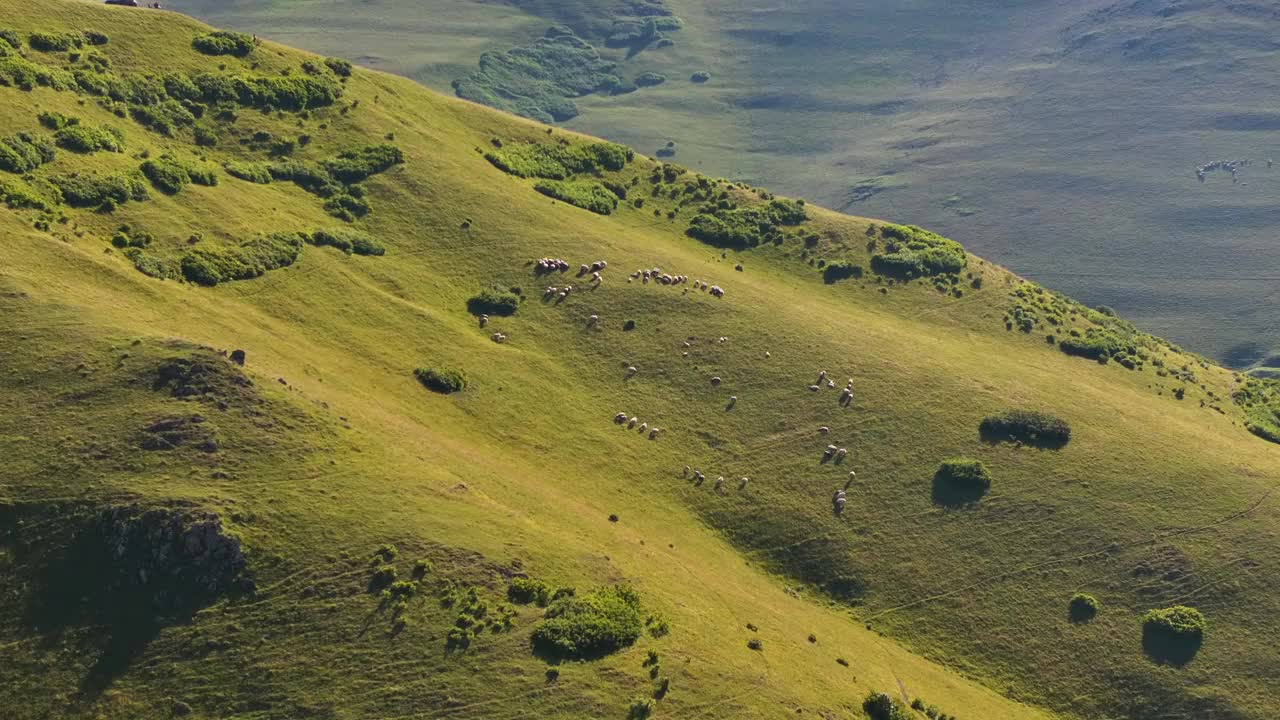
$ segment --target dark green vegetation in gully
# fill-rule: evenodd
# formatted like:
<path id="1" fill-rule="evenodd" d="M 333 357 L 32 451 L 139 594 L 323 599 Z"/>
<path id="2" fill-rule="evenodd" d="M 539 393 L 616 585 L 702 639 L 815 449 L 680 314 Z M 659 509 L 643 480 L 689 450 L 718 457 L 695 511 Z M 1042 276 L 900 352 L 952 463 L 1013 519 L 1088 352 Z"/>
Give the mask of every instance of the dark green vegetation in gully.
<path id="1" fill-rule="evenodd" d="M 1278 607 L 1272 490 L 1277 448 L 1261 438 L 1276 421 L 1276 385 L 1233 373 L 976 257 L 931 230 L 858 218 L 432 94 L 406 81 L 247 39 L 221 35 L 167 12 L 44 0 L 2 10 L 1 110 L 16 171 L 0 171 L 5 264 L 0 269 L 0 631 L 0 707 L 32 717 L 590 717 L 805 714 L 952 717 L 1271 717 L 1280 691 L 1268 668 Z M 56 133 L 80 126 L 126 139 L 118 152 L 59 148 Z M 1100 611 L 1077 623 L 1064 604 L 1077 593 L 1093 596 Z M 539 193 L 549 181 L 586 206 L 607 201 L 607 217 Z"/>

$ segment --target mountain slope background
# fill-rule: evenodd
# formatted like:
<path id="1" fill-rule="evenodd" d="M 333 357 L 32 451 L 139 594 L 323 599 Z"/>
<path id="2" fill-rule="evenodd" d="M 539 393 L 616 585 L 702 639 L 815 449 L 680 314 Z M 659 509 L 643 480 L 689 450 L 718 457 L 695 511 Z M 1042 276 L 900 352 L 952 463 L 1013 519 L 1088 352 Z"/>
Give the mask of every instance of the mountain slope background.
<path id="1" fill-rule="evenodd" d="M 1276 711 L 1275 476 L 1275 387 L 1206 362 L 915 229 L 830 212 L 428 92 L 410 81 L 243 37 L 223 36 L 173 13 L 42 0 L 1 12 L 7 160 L 27 167 L 4 174 L 0 463 L 0 704 L 26 716 L 340 717 L 775 717 L 782 712 L 858 718 L 868 692 L 885 692 L 904 705 L 916 697 L 954 717 L 1266 717 Z M 508 592 L 524 576 L 602 604 L 602 589 L 628 584 L 641 599 L 643 632 L 615 653 L 569 660 L 534 651 L 545 611 Z M 1048 448 L 979 435 L 982 418 L 1018 407 L 1050 412 L 1071 424 L 1070 443 Z M 1208 618 L 1202 644 L 1175 654 L 1143 637 L 1143 614 L 1169 605 L 1194 605 Z M 986 493 L 958 492 L 934 474 L 946 458 L 980 458 L 993 475 Z M 415 379 L 414 369 L 462 370 L 467 387 L 442 396 Z M 1096 618 L 1072 623 L 1067 604 L 1080 591 L 1101 601 Z M 613 422 L 619 412 L 662 430 L 655 438 Z M 632 274 L 653 267 L 691 280 L 671 285 Z M 536 258 L 566 258 L 569 270 L 539 273 Z M 608 260 L 598 287 L 577 266 Z M 832 494 L 849 483 L 844 513 L 833 513 Z M 723 299 L 692 286 L 695 279 L 725 289 Z M 1068 354 L 1106 347 L 1104 362 Z"/>
<path id="2" fill-rule="evenodd" d="M 318 1 L 214 2 L 179 0 L 175 7 L 203 18 L 407 75 L 443 91 L 473 73 L 482 54 L 529 46 L 553 23 L 567 23 L 619 66 L 626 80 L 653 71 L 667 82 L 624 95 L 592 94 L 575 100 L 580 113 L 565 125 L 635 146 L 650 154 L 672 145 L 678 161 L 710 173 L 762 184 L 839 209 L 914 220 L 957 238 L 974 250 L 1094 305 L 1111 305 L 1149 330 L 1238 368 L 1277 365 L 1280 258 L 1273 235 L 1276 176 L 1265 162 L 1276 155 L 1273 97 L 1277 61 L 1275 10 L 1265 3 L 1170 0 L 1092 0 L 1080 3 L 966 1 L 901 3 L 806 1 L 797 3 L 728 2 L 410 3 L 380 0 L 359 6 Z M 665 33 L 669 47 L 609 47 L 616 19 L 666 11 L 684 20 L 679 31 Z M 1195 169 L 1212 161 L 1250 160 L 1235 184 L 1227 173 L 1211 173 L 1201 185 Z M 711 74 L 707 83 L 689 80 L 699 70 Z"/>

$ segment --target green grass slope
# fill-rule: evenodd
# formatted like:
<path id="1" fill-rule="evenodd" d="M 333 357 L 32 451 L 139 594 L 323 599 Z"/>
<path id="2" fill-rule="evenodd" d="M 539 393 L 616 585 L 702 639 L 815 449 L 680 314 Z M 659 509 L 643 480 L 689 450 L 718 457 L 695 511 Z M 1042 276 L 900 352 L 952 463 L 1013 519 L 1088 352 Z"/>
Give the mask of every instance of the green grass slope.
<path id="1" fill-rule="evenodd" d="M 597 93 L 573 100 L 580 112 L 567 126 L 654 152 L 668 147 L 687 166 L 804 196 L 833 208 L 911 219 L 964 241 L 972 250 L 1090 303 L 1115 307 L 1142 326 L 1237 368 L 1250 367 L 1277 349 L 1280 260 L 1271 233 L 1276 176 L 1264 162 L 1275 157 L 1273 93 L 1279 54 L 1272 38 L 1274 15 L 1265 3 L 1105 0 L 1070 3 L 931 0 L 920 2 L 806 0 L 783 4 L 670 0 L 659 5 L 685 22 L 668 47 L 608 49 L 609 20 L 636 11 L 623 2 L 503 3 L 429 3 L 375 0 L 353 14 L 345 3 L 283 1 L 245 3 L 179 0 L 173 6 L 205 19 L 405 74 L 443 91 L 474 71 L 482 54 L 528 46 L 553 23 L 570 23 L 628 78 L 651 71 L 669 78 L 663 85 L 627 94 Z M 1252 159 L 1235 184 L 1227 173 L 1212 173 L 1198 184 L 1194 169 L 1211 161 Z M 708 82 L 691 81 L 697 71 L 711 74 Z"/>
<path id="2" fill-rule="evenodd" d="M 956 717 L 1266 717 L 1276 712 L 1276 446 L 1246 430 L 1277 406 L 1275 385 L 1229 372 L 1002 270 L 925 231 L 831 213 L 432 93 L 405 79 L 356 69 L 269 43 L 203 40 L 232 54 L 196 52 L 208 28 L 171 13 L 42 0 L 0 11 L 6 155 L 19 172 L 2 171 L 0 290 L 0 705 L 16 717 L 299 717 L 860 717 L 872 691 Z M 1066 445 L 980 435 L 983 418 L 1019 407 L 1052 413 L 1071 425 Z M 1190 643 L 1142 626 L 1149 609 L 1194 606 L 1208 624 Z M 56 114 L 123 139 L 121 150 L 70 151 Z M 986 491 L 956 486 L 934 471 L 954 457 L 980 459 L 992 478 Z M 523 577 L 575 592 L 543 609 L 508 589 Z M 418 368 L 464 375 L 463 389 L 442 395 L 414 377 Z M 1089 622 L 1071 622 L 1069 602 L 1080 591 L 1100 601 Z M 655 437 L 613 422 L 618 412 L 661 430 Z M 536 258 L 565 258 L 570 269 L 540 275 Z M 581 649 L 565 658 L 542 641 L 569 637 Z M 631 274 L 653 268 L 689 281 L 667 284 Z M 607 260 L 598 287 L 578 265 Z M 841 514 L 832 495 L 849 482 Z"/>

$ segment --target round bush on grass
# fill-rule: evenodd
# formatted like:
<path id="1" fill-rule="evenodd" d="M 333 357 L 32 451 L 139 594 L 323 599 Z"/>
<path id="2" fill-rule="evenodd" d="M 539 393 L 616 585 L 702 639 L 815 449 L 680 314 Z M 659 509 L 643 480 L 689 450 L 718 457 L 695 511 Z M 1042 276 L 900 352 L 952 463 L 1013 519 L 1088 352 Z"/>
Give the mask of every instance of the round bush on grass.
<path id="1" fill-rule="evenodd" d="M 1094 618 L 1098 613 L 1100 605 L 1097 599 L 1090 595 L 1082 593 L 1076 593 L 1070 599 L 1068 608 L 1068 612 L 1070 620 L 1077 623 L 1086 622 Z"/>
<path id="2" fill-rule="evenodd" d="M 936 471 L 933 482 L 933 499 L 935 503 L 947 506 L 961 506 L 973 503 L 980 499 L 990 487 L 991 481 L 990 473 L 982 462 L 974 459 L 961 457 L 945 460 Z"/>
<path id="3" fill-rule="evenodd" d="M 457 392 L 465 389 L 467 382 L 463 372 L 453 369 L 419 368 L 413 371 L 418 380 L 426 387 L 435 392 L 446 394 Z"/>
<path id="4" fill-rule="evenodd" d="M 1150 610 L 1143 617 L 1143 637 L 1142 641 L 1144 652 L 1157 663 L 1181 666 L 1191 661 L 1197 653 L 1202 643 L 1206 625 L 1205 617 L 1196 609 L 1184 606 L 1173 606 L 1167 608 Z"/>
<path id="5" fill-rule="evenodd" d="M 532 634 L 531 640 L 534 650 L 544 656 L 562 658 L 588 658 L 599 657 L 631 645 L 639 638 L 643 630 L 640 600 L 638 595 L 627 586 L 611 586 L 582 597 L 569 595 L 553 602 Z"/>
<path id="6" fill-rule="evenodd" d="M 486 314 L 505 316 L 513 315 L 519 308 L 519 297 L 513 293 L 503 291 L 485 290 L 470 298 L 467 303 L 468 311 L 475 315 Z"/>

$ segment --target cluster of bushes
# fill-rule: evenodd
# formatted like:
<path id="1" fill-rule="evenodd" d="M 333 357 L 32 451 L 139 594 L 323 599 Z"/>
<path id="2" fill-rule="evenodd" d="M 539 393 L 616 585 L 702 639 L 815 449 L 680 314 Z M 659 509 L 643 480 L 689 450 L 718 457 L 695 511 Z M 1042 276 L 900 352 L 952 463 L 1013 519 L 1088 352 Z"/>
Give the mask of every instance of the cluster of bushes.
<path id="1" fill-rule="evenodd" d="M 557 601 L 563 598 L 576 595 L 576 589 L 569 587 L 561 587 L 554 590 L 544 582 L 530 578 L 518 577 L 512 579 L 508 587 L 507 596 L 511 602 L 519 604 L 534 604 L 540 607 L 545 607 L 550 603 Z"/>
<path id="2" fill-rule="evenodd" d="M 373 175 L 384 171 L 404 162 L 403 154 L 397 147 L 387 144 L 365 146 L 343 152 L 325 163 L 329 173 L 340 182 L 350 184 L 362 181 Z"/>
<path id="3" fill-rule="evenodd" d="M 323 60 L 325 66 L 336 75 L 343 78 L 350 77 L 353 71 L 353 64 L 344 59 L 330 57 Z"/>
<path id="4" fill-rule="evenodd" d="M 414 371 L 415 376 L 423 386 L 435 392 L 443 394 L 449 394 L 463 390 L 467 384 L 465 374 L 460 370 L 448 368 L 439 369 L 435 368 L 419 368 Z"/>
<path id="5" fill-rule="evenodd" d="M 584 596 L 566 596 L 549 604 L 544 619 L 535 627 L 531 640 L 535 650 L 550 656 L 575 658 L 598 657 L 631 645 L 640 637 L 643 629 L 640 598 L 631 588 L 619 585 L 601 589 Z"/>
<path id="6" fill-rule="evenodd" d="M 272 178 L 291 181 L 310 193 L 326 199 L 324 206 L 329 213 L 349 222 L 370 212 L 372 207 L 364 200 L 365 188 L 358 182 L 403 162 L 403 154 L 395 146 L 383 144 L 366 146 L 343 152 L 319 165 L 297 160 L 289 160 L 271 165 L 268 170 Z"/>
<path id="7" fill-rule="evenodd" d="M 859 264 L 854 263 L 850 261 L 836 261 L 827 264 L 823 271 L 824 282 L 828 284 L 832 284 L 844 279 L 851 278 L 861 278 L 864 273 L 863 267 Z"/>
<path id="8" fill-rule="evenodd" d="M 967 256 L 961 244 L 918 227 L 887 224 L 880 226 L 880 233 L 885 242 L 884 251 L 873 254 L 870 267 L 876 272 L 885 276 L 904 279 L 926 277 L 959 272 L 967 265 Z"/>
<path id="9" fill-rule="evenodd" d="M 517 177 L 556 180 L 564 180 L 577 173 L 598 173 L 604 171 L 617 171 L 625 168 L 626 164 L 634 159 L 634 151 L 624 146 L 612 143 L 558 144 L 527 143 L 507 146 L 487 152 L 485 156 L 494 166 Z"/>
<path id="10" fill-rule="evenodd" d="M 538 192 L 549 197 L 560 200 L 580 208 L 602 215 L 610 215 L 617 206 L 619 201 L 618 197 L 600 182 L 589 180 L 541 180 L 533 188 Z"/>
<path id="11" fill-rule="evenodd" d="M 249 54 L 255 48 L 255 40 L 249 35 L 242 33 L 227 31 L 216 31 L 207 34 L 198 36 L 192 40 L 192 45 L 195 50 L 207 55 L 229 55 L 237 57 L 243 57 Z"/>
<path id="12" fill-rule="evenodd" d="M 908 708 L 894 700 L 891 696 L 885 693 L 872 692 L 865 699 L 862 706 L 865 713 L 872 720 L 916 720 L 915 714 Z"/>
<path id="13" fill-rule="evenodd" d="M 148 253 L 137 247 L 124 248 L 123 253 L 132 263 L 137 270 L 148 276 L 159 279 L 174 279 L 179 277 L 178 269 L 171 263 Z"/>
<path id="14" fill-rule="evenodd" d="M 726 200 L 704 207 L 693 219 L 687 232 L 689 236 L 715 246 L 745 249 L 769 242 L 781 242 L 784 236 L 782 228 L 800 225 L 808 219 L 803 199 L 794 201 L 775 198 L 763 204 L 740 207 Z"/>
<path id="15" fill-rule="evenodd" d="M 250 182 L 258 184 L 269 184 L 272 180 L 272 175 L 267 165 L 258 163 L 238 162 L 231 161 L 225 164 L 224 168 L 229 175 Z"/>
<path id="16" fill-rule="evenodd" d="M 11 86 L 28 92 L 38 85 L 60 91 L 74 90 L 77 86 L 75 76 L 69 71 L 32 62 L 10 50 L 4 50 L 6 44 L 0 44 L 0 86 Z"/>
<path id="17" fill-rule="evenodd" d="M 381 256 L 385 254 L 385 247 L 363 232 L 343 228 L 317 230 L 308 236 L 308 240 L 312 245 L 333 247 L 349 255 L 353 254 L 365 256 Z"/>
<path id="18" fill-rule="evenodd" d="M 0 178 L 0 199 L 9 209 L 25 209 L 50 210 L 55 203 L 49 200 L 22 181 L 15 179 Z"/>
<path id="19" fill-rule="evenodd" d="M 55 141 L 58 146 L 71 151 L 84 154 L 100 151 L 117 152 L 122 152 L 124 147 L 124 137 L 123 132 L 116 128 L 107 126 L 93 127 L 77 123 L 71 117 L 71 122 L 64 126 L 55 133 Z"/>
<path id="20" fill-rule="evenodd" d="M 80 122 L 79 118 L 64 115 L 55 111 L 43 111 L 38 116 L 38 120 L 42 126 L 55 131 L 60 130 L 66 127 L 78 124 Z"/>
<path id="21" fill-rule="evenodd" d="M 29 172 L 43 164 L 50 162 L 55 158 L 56 152 L 54 146 L 46 139 L 37 137 L 29 133 L 23 132 L 0 138 L 0 170 L 18 174 Z"/>
<path id="22" fill-rule="evenodd" d="M 62 52 L 82 47 L 85 41 L 85 36 L 80 33 L 72 32 L 62 33 L 40 32 L 32 32 L 27 39 L 31 48 L 44 52 Z"/>
<path id="23" fill-rule="evenodd" d="M 667 78 L 661 74 L 653 72 L 646 72 L 636 77 L 633 82 L 637 87 L 650 87 L 659 85 L 665 82 Z"/>
<path id="24" fill-rule="evenodd" d="M 467 304 L 468 311 L 476 315 L 485 314 L 501 316 L 511 316 L 519 309 L 520 296 L 512 292 L 497 290 L 485 290 L 468 299 Z"/>
<path id="25" fill-rule="evenodd" d="M 136 172 L 120 172 L 103 175 L 87 172 L 50 176 L 49 181 L 59 191 L 63 201 L 73 207 L 95 207 L 104 212 L 111 212 L 117 205 L 132 201 L 145 201 L 148 197 L 145 178 Z"/>
<path id="26" fill-rule="evenodd" d="M 1083 335 L 1075 331 L 1057 341 L 1059 349 L 1066 354 L 1092 359 L 1105 364 L 1113 359 L 1131 369 L 1135 369 L 1143 364 L 1143 354 L 1134 340 L 1121 336 L 1105 327 L 1089 327 Z"/>
<path id="27" fill-rule="evenodd" d="M 121 224 L 111 239 L 111 244 L 115 247 L 120 249 L 131 248 L 144 248 L 149 246 L 154 240 L 154 236 L 150 233 L 144 230 L 134 229 L 128 224 Z"/>
<path id="28" fill-rule="evenodd" d="M 1280 443 L 1280 381 L 1246 376 L 1244 380 L 1233 393 L 1232 399 L 1245 410 L 1246 420 L 1246 428 L 1255 435 L 1271 442 Z"/>
<path id="29" fill-rule="evenodd" d="M 214 186 L 218 184 L 217 173 L 210 168 L 186 162 L 172 155 L 165 154 L 155 158 L 144 161 L 140 168 L 145 177 L 159 190 L 168 194 L 175 194 L 191 183 L 209 186 Z"/>
<path id="30" fill-rule="evenodd" d="M 291 265 L 296 261 L 303 249 L 303 239 L 298 233 L 272 233 L 246 242 L 240 245 L 222 248 L 197 248 L 184 255 L 181 261 L 181 271 L 184 278 L 193 283 L 209 286 L 228 281 L 253 279 L 269 271 Z"/>
<path id="31" fill-rule="evenodd" d="M 1031 445 L 1060 446 L 1069 443 L 1071 432 L 1069 424 L 1060 418 L 1044 412 L 1018 409 L 1004 412 L 984 418 L 979 425 L 980 436 L 989 441 L 1017 440 Z"/>

